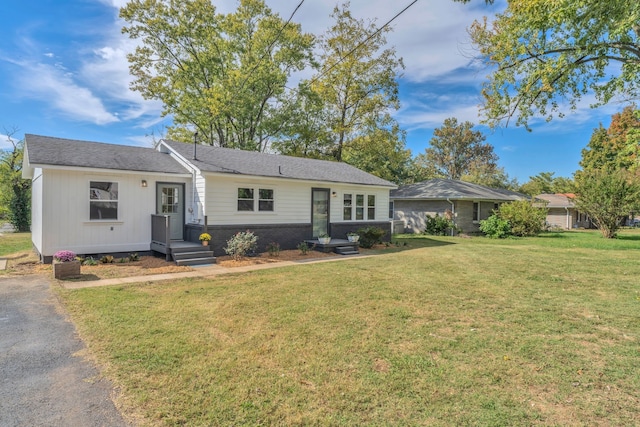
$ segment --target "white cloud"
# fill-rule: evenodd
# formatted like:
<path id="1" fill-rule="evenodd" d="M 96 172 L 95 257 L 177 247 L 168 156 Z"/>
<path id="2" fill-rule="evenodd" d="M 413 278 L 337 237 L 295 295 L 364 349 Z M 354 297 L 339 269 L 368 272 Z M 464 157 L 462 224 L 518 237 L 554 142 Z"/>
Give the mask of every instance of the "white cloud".
<path id="1" fill-rule="evenodd" d="M 23 94 L 50 104 L 63 114 L 75 120 L 86 120 L 101 125 L 120 121 L 117 117 L 108 111 L 100 99 L 94 95 L 90 89 L 79 85 L 74 79 L 73 74 L 65 71 L 61 68 L 40 63 L 23 63 L 19 78 L 21 90 Z"/>

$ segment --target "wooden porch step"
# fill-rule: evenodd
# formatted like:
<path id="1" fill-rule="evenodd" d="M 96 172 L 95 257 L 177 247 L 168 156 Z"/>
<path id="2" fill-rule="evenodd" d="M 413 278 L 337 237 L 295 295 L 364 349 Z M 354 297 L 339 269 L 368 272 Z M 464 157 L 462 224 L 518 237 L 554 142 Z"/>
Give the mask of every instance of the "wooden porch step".
<path id="1" fill-rule="evenodd" d="M 356 245 L 352 245 L 354 246 L 341 246 L 335 247 L 334 252 L 341 255 L 352 255 L 359 254 L 358 246 Z"/>
<path id="2" fill-rule="evenodd" d="M 212 256 L 209 257 L 187 258 L 183 259 L 179 259 L 175 260 L 177 266 L 194 266 L 201 265 L 216 264 L 216 258 Z"/>
<path id="3" fill-rule="evenodd" d="M 199 258 L 206 257 L 213 257 L 213 250 L 199 250 L 195 251 L 191 250 L 192 251 L 186 251 L 180 252 L 172 251 L 172 254 L 174 261 L 185 259 Z"/>

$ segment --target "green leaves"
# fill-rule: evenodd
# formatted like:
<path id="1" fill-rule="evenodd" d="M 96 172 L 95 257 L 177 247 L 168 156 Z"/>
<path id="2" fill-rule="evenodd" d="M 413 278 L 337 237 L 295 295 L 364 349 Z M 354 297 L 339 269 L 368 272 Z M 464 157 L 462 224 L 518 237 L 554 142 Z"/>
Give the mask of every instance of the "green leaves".
<path id="1" fill-rule="evenodd" d="M 133 0 L 121 9 L 121 16 L 128 24 L 122 31 L 142 43 L 129 58 L 131 73 L 135 78 L 131 88 L 138 91 L 147 99 L 157 99 L 165 103 L 164 114 L 172 115 L 176 127 L 194 127 L 208 144 L 261 151 L 281 124 L 284 112 L 275 107 L 284 101 L 285 84 L 292 72 L 302 69 L 312 61 L 313 36 L 302 33 L 298 25 L 286 23 L 267 8 L 263 0 L 241 0 L 236 11 L 226 15 L 217 13 L 214 5 L 208 0 Z"/>
<path id="2" fill-rule="evenodd" d="M 605 2 L 597 0 L 510 0 L 506 12 L 498 15 L 491 25 L 486 21 L 473 23 L 469 32 L 491 74 L 482 91 L 485 100 L 482 109 L 486 123 L 495 126 L 515 118 L 516 124 L 527 126 L 532 116 L 541 116 L 549 120 L 556 116 L 562 116 L 565 109 L 576 109 L 579 101 L 589 92 L 596 96 L 595 106 L 603 105 L 620 93 L 631 99 L 640 93 L 639 83 L 640 48 L 637 24 L 640 20 L 640 3 L 634 0 L 613 0 Z M 611 69 L 617 67 L 613 75 Z"/>

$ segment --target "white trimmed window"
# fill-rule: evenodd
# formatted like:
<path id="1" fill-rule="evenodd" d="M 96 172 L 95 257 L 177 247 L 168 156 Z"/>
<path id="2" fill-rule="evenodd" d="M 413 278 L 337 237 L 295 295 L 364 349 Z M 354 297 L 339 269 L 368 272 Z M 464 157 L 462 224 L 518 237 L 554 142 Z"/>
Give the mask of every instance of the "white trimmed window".
<path id="1" fill-rule="evenodd" d="M 370 220 L 375 220 L 375 199 L 376 199 L 375 195 L 368 195 L 367 198 L 367 219 Z"/>
<path id="2" fill-rule="evenodd" d="M 237 211 L 249 211 L 274 212 L 274 190 L 270 189 L 238 188 Z M 258 196 L 257 200 L 255 197 L 256 193 Z"/>
<path id="3" fill-rule="evenodd" d="M 473 205 L 473 221 L 475 222 L 479 221 L 480 207 L 480 206 L 478 202 L 474 202 Z"/>
<path id="4" fill-rule="evenodd" d="M 372 194 L 367 195 L 363 194 L 357 194 L 345 193 L 343 196 L 343 221 L 351 221 L 376 220 L 376 196 Z"/>
<path id="5" fill-rule="evenodd" d="M 101 220 L 118 220 L 118 182 L 98 181 L 90 181 L 90 187 L 89 202 L 90 212 L 89 219 L 98 221 Z"/>
<path id="6" fill-rule="evenodd" d="M 352 218 L 353 203 L 352 194 L 344 194 L 343 197 L 343 220 L 350 221 Z"/>

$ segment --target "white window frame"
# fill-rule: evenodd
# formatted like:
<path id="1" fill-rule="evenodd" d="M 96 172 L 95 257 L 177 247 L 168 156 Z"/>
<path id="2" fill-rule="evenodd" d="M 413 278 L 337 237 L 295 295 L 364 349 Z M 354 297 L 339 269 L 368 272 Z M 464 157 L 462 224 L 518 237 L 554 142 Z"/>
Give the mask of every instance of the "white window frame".
<path id="1" fill-rule="evenodd" d="M 102 221 L 106 222 L 119 221 L 120 215 L 119 191 L 120 187 L 119 182 L 105 179 L 105 180 L 94 179 L 96 180 L 89 180 L 89 222 L 98 222 Z M 96 206 L 98 204 L 115 204 L 116 218 L 92 218 L 92 206 Z M 99 188 L 95 188 L 97 183 L 109 183 L 112 189 L 115 185 L 115 198 L 112 190 L 103 190 Z M 97 213 L 101 212 L 98 208 Z M 108 196 L 108 198 L 104 198 L 104 196 Z"/>
<path id="2" fill-rule="evenodd" d="M 253 213 L 259 212 L 264 213 L 274 213 L 276 208 L 275 203 L 275 189 L 271 187 L 238 186 L 236 193 L 236 208 L 238 213 L 250 212 Z M 252 198 L 240 198 L 240 190 L 249 190 L 251 194 Z M 251 200 L 251 209 L 240 209 L 241 202 L 247 202 Z M 264 191 L 271 192 L 271 198 L 261 198 Z M 270 205 L 271 209 L 264 209 L 265 201 L 267 206 Z"/>

